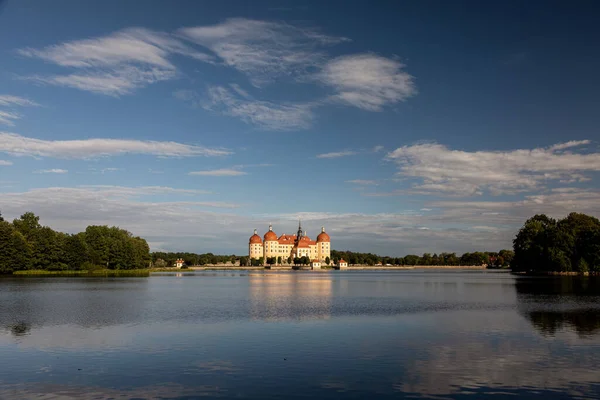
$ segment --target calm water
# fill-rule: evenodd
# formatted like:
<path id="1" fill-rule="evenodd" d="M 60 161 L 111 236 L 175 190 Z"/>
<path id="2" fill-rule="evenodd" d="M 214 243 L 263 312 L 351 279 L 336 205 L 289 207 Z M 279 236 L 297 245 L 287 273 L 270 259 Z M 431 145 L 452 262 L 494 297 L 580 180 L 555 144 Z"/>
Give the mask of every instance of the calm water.
<path id="1" fill-rule="evenodd" d="M 311 398 L 477 398 L 484 395 L 500 398 L 515 398 L 515 394 L 531 398 L 600 398 L 600 281 L 569 278 L 548 279 L 516 278 L 506 273 L 410 271 L 392 272 L 335 272 L 327 273 L 296 272 L 268 273 L 242 272 L 167 274 L 143 278 L 0 278 L 0 398 L 70 399 L 133 398 L 201 398 L 284 399 Z"/>

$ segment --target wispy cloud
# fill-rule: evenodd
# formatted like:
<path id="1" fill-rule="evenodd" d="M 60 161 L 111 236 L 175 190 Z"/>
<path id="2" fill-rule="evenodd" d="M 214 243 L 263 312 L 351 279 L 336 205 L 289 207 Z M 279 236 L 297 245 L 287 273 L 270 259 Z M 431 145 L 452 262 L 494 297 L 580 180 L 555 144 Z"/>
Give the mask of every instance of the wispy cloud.
<path id="1" fill-rule="evenodd" d="M 413 77 L 403 70 L 404 65 L 398 61 L 373 54 L 355 54 L 357 55 L 342 56 L 332 60 L 325 65 L 318 77 L 322 82 L 334 88 L 338 92 L 330 98 L 338 102 L 370 111 L 381 111 L 384 106 L 403 101 L 415 95 L 417 91 Z"/>
<path id="2" fill-rule="evenodd" d="M 0 95 L 0 106 L 39 106 L 39 104 L 35 102 L 25 98 L 17 96 L 9 95 Z"/>
<path id="3" fill-rule="evenodd" d="M 320 158 L 336 158 L 348 156 L 355 155 L 358 153 L 356 151 L 347 151 L 331 152 L 327 153 L 319 154 L 315 157 Z"/>
<path id="4" fill-rule="evenodd" d="M 14 120 L 20 119 L 21 115 L 17 113 L 13 112 L 5 111 L 0 110 L 0 124 L 8 125 L 10 126 L 14 126 Z"/>
<path id="5" fill-rule="evenodd" d="M 209 170 L 193 171 L 188 173 L 188 175 L 203 176 L 214 176 L 218 177 L 229 176 L 236 176 L 247 175 L 247 173 L 238 169 L 215 169 L 213 170 Z"/>
<path id="6" fill-rule="evenodd" d="M 132 93 L 136 89 L 161 81 L 172 79 L 177 75 L 176 70 L 171 70 L 156 68 L 145 68 L 128 66 L 113 69 L 109 72 L 87 71 L 66 75 L 44 76 L 35 75 L 24 78 L 24 79 L 39 83 L 68 87 L 101 94 L 113 96 L 118 96 Z"/>
<path id="7" fill-rule="evenodd" d="M 180 34 L 188 39 L 213 51 L 225 64 L 238 70 L 247 75 L 255 86 L 261 86 L 282 76 L 297 76 L 306 73 L 309 68 L 318 66 L 323 63 L 325 56 L 320 50 L 321 47 L 347 41 L 347 38 L 328 36 L 313 28 L 301 28 L 284 23 L 254 20 L 241 18 L 233 18 L 212 26 L 187 27 L 179 30 Z"/>
<path id="8" fill-rule="evenodd" d="M 40 82 L 71 87 L 107 95 L 120 95 L 130 93 L 135 89 L 162 80 L 172 79 L 178 75 L 177 68 L 168 58 L 174 54 L 184 55 L 202 61 L 210 62 L 213 57 L 193 49 L 172 35 L 140 28 L 133 28 L 120 31 L 101 37 L 72 41 L 50 46 L 40 49 L 27 48 L 18 50 L 19 54 L 26 57 L 38 58 L 60 66 L 81 71 L 73 74 L 49 76 L 35 76 L 27 78 Z"/>
<path id="9" fill-rule="evenodd" d="M 280 131 L 284 131 L 298 129 L 304 129 L 310 127 L 314 118 L 314 114 L 312 110 L 315 105 L 310 103 L 298 104 L 289 103 L 279 104 L 267 101 L 257 100 L 250 97 L 243 97 L 239 95 L 239 91 L 235 93 L 225 87 L 219 86 L 215 86 L 208 89 L 208 101 L 201 104 L 204 109 L 205 109 L 238 118 L 247 123 L 255 125 L 267 130 Z"/>
<path id="10" fill-rule="evenodd" d="M 121 168 L 111 167 L 107 167 L 105 168 L 99 168 L 101 169 L 95 168 L 89 168 L 90 171 L 92 171 L 92 173 L 98 173 L 102 174 L 120 171 L 120 170 L 124 170 Z"/>
<path id="11" fill-rule="evenodd" d="M 568 150 L 591 142 L 584 140 L 557 144 L 548 148 L 524 149 L 500 152 L 488 151 L 479 151 L 471 152 L 449 149 L 443 145 L 432 143 L 401 147 L 388 154 L 386 158 L 397 163 L 400 176 L 422 180 L 413 186 L 412 191 L 425 194 L 433 193 L 465 196 L 481 194 L 487 190 L 493 195 L 529 191 L 543 187 L 544 182 L 578 182 L 588 179 L 583 172 L 600 171 L 600 153 L 580 154 Z"/>
<path id="12" fill-rule="evenodd" d="M 30 138 L 11 133 L 0 132 L 0 152 L 21 156 L 32 156 L 62 158 L 83 159 L 106 156 L 130 154 L 142 154 L 166 157 L 218 156 L 233 154 L 229 150 L 209 148 L 168 141 L 151 141 L 116 139 L 55 140 L 46 140 Z"/>
<path id="13" fill-rule="evenodd" d="M 379 152 L 384 150 L 384 146 L 378 145 L 373 147 L 372 152 Z"/>
<path id="14" fill-rule="evenodd" d="M 9 166 L 13 165 L 13 162 L 6 160 L 0 160 L 0 166 Z"/>
<path id="15" fill-rule="evenodd" d="M 368 185 L 378 185 L 378 182 L 374 180 L 368 180 L 357 179 L 353 180 L 348 180 L 344 182 L 349 183 L 363 186 Z"/>
<path id="16" fill-rule="evenodd" d="M 49 174 L 47 173 L 56 174 L 64 174 L 68 173 L 68 170 L 62 169 L 45 169 L 41 170 L 37 170 L 33 171 L 34 173 L 43 174 Z"/>
<path id="17" fill-rule="evenodd" d="M 0 106 L 10 108 L 28 106 L 38 106 L 40 105 L 28 99 L 22 97 L 10 95 L 0 95 Z M 5 125 L 14 126 L 15 125 L 14 121 L 21 118 L 20 114 L 12 110 L 4 110 L 0 109 L 0 123 Z"/>

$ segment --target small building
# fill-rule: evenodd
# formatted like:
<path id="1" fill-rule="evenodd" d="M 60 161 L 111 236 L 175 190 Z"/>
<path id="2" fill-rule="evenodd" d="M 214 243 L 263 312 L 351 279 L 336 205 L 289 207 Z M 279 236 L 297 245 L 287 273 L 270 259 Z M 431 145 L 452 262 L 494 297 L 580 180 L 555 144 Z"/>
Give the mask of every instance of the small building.
<path id="1" fill-rule="evenodd" d="M 344 259 L 340 259 L 338 263 L 338 267 L 341 269 L 344 268 L 348 268 L 348 264 Z"/>
<path id="2" fill-rule="evenodd" d="M 312 269 L 321 269 L 321 262 L 318 260 L 317 259 L 313 259 L 310 264 Z"/>
<path id="3" fill-rule="evenodd" d="M 182 268 L 184 264 L 184 260 L 182 259 L 177 259 L 175 263 L 175 267 L 178 268 Z"/>

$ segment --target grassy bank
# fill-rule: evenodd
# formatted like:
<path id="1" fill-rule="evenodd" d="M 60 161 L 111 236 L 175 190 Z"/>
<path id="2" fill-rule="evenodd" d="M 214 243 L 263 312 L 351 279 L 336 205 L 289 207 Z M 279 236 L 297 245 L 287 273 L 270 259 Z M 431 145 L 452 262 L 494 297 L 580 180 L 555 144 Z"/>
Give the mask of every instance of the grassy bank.
<path id="1" fill-rule="evenodd" d="M 84 270 L 80 271 L 72 270 L 58 271 L 36 270 L 31 270 L 17 271 L 13 272 L 12 276 L 55 276 L 72 277 L 76 276 L 87 277 L 104 277 L 102 276 L 111 277 L 129 276 L 142 277 L 146 277 L 150 275 L 151 270 L 150 269 L 118 270 L 102 269 L 100 270 L 96 270 L 88 271 Z"/>

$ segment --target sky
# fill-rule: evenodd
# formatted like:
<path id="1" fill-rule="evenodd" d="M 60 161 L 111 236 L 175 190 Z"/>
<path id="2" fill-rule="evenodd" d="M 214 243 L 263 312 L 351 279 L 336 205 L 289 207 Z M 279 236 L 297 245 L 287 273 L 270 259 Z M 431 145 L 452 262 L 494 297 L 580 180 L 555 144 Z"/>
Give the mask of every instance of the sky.
<path id="1" fill-rule="evenodd" d="M 558 2 L 402 1 L 167 1 L 123 2 L 0 0 L 0 213 L 9 220 L 31 210 L 52 228 L 74 234 L 89 225 L 115 225 L 147 239 L 152 250 L 245 255 L 253 229 L 264 235 L 270 222 L 277 234 L 295 232 L 300 218 L 304 229 L 314 238 L 323 225 L 331 237 L 333 249 L 393 255 L 510 249 L 515 234 L 526 219 L 540 212 L 559 218 L 573 211 L 600 216 L 600 101 L 597 96 L 600 86 L 600 5 L 593 1 Z"/>

